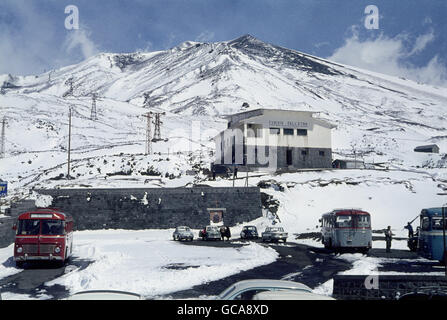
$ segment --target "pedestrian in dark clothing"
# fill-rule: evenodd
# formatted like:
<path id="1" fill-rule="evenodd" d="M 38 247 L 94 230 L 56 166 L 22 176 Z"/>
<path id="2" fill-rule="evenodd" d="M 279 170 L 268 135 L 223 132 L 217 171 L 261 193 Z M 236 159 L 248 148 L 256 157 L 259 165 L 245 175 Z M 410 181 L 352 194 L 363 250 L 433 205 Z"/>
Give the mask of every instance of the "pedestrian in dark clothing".
<path id="1" fill-rule="evenodd" d="M 385 231 L 386 248 L 386 252 L 389 253 L 391 248 L 392 236 L 392 234 L 393 236 L 390 225 Z"/>
<path id="2" fill-rule="evenodd" d="M 225 227 L 225 234 L 224 234 L 228 241 L 229 239 L 230 241 L 231 236 L 231 232 L 229 227 L 227 227 L 229 226 Z"/>
<path id="3" fill-rule="evenodd" d="M 225 227 L 223 226 L 221 227 L 220 228 L 221 240 L 224 241 L 225 239 Z"/>
<path id="4" fill-rule="evenodd" d="M 410 222 L 408 222 L 407 226 L 406 226 L 403 228 L 408 229 L 408 238 L 412 238 L 414 235 L 413 227 L 412 227 Z"/>
<path id="5" fill-rule="evenodd" d="M 237 178 L 238 168 L 235 168 L 234 171 L 234 178 Z"/>

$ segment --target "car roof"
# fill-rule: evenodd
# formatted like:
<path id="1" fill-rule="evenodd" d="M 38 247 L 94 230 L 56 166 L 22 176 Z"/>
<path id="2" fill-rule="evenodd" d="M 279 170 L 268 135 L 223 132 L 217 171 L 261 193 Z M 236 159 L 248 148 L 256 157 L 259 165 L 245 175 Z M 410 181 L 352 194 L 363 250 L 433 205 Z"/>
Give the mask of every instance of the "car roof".
<path id="1" fill-rule="evenodd" d="M 142 300 L 142 297 L 138 294 L 130 292 L 111 290 L 92 290 L 88 291 L 84 291 L 76 293 L 68 298 L 68 300 Z"/>
<path id="2" fill-rule="evenodd" d="M 278 291 L 264 291 L 257 294 L 253 297 L 253 300 L 336 300 L 330 296 L 320 295 L 316 294 L 302 291 L 292 290 L 282 290 Z"/>
<path id="3" fill-rule="evenodd" d="M 242 291 L 247 289 L 259 287 L 268 287 L 281 289 L 304 290 L 302 291 L 312 292 L 311 288 L 301 283 L 292 281 L 283 280 L 261 279 L 252 279 L 240 281 L 232 285 L 223 291 L 219 296 L 222 296 L 225 292 L 225 295 L 230 292 Z"/>

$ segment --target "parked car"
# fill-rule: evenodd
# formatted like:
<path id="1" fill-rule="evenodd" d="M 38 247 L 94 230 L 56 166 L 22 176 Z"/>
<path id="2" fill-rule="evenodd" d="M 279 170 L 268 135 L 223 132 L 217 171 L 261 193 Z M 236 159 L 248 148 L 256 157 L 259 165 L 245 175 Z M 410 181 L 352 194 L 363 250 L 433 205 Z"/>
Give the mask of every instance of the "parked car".
<path id="1" fill-rule="evenodd" d="M 67 298 L 67 300 L 144 300 L 143 297 L 138 294 L 130 292 L 110 290 L 92 290 L 88 291 L 84 291 L 76 293 Z"/>
<path id="2" fill-rule="evenodd" d="M 176 241 L 186 240 L 187 241 L 192 241 L 194 236 L 193 237 L 193 232 L 191 231 L 189 227 L 185 226 L 178 226 L 173 233 L 173 240 Z"/>
<path id="3" fill-rule="evenodd" d="M 218 176 L 228 178 L 230 177 L 230 171 L 228 167 L 224 165 L 214 164 L 212 164 L 210 170 L 210 175 L 215 177 Z"/>
<path id="4" fill-rule="evenodd" d="M 219 227 L 215 226 L 206 226 L 204 229 L 199 231 L 199 237 L 203 239 L 201 240 L 221 240 L 221 235 Z"/>
<path id="5" fill-rule="evenodd" d="M 283 227 L 267 227 L 263 233 L 262 234 L 262 241 L 265 242 L 277 242 L 281 240 L 285 242 L 286 242 L 288 235 L 289 234 L 284 231 Z"/>
<path id="6" fill-rule="evenodd" d="M 226 289 L 220 294 L 215 298 L 221 300 L 251 300 L 258 294 L 262 292 L 267 292 L 271 291 L 276 292 L 280 290 L 287 290 L 295 292 L 306 293 L 311 294 L 312 290 L 307 286 L 301 283 L 290 281 L 281 280 L 259 279 L 253 279 L 249 280 L 244 280 L 236 283 L 232 285 Z"/>
<path id="7" fill-rule="evenodd" d="M 240 238 L 243 239 L 258 239 L 259 237 L 258 232 L 256 226 L 244 226 L 240 234 Z"/>
<path id="8" fill-rule="evenodd" d="M 258 293 L 254 296 L 252 300 L 337 300 L 331 297 L 303 291 L 293 290 L 279 290 L 277 291 L 265 291 Z"/>

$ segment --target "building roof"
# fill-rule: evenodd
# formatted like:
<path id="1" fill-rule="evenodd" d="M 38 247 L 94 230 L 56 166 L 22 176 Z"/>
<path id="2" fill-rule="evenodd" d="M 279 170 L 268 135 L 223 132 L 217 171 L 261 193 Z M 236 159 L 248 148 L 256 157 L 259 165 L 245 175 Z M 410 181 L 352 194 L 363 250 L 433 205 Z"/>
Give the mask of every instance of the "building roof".
<path id="1" fill-rule="evenodd" d="M 222 117 L 228 119 L 233 117 L 235 116 L 246 115 L 248 116 L 244 118 L 249 118 L 260 115 L 264 114 L 264 111 L 286 112 L 297 112 L 313 114 L 319 112 L 313 111 L 301 110 L 281 109 L 257 108 L 259 109 L 255 109 L 241 112 L 233 114 L 227 115 L 225 115 Z"/>
<path id="2" fill-rule="evenodd" d="M 284 113 L 288 113 L 292 112 L 298 114 L 298 113 L 310 115 L 310 116 L 315 122 L 327 127 L 331 128 L 335 128 L 336 126 L 323 119 L 315 118 L 312 115 L 319 112 L 314 111 L 300 110 L 280 109 L 276 109 L 260 108 L 252 110 L 245 111 L 230 115 L 226 115 L 222 116 L 230 122 L 235 124 L 245 120 L 261 116 L 267 112 Z"/>
<path id="3" fill-rule="evenodd" d="M 415 147 L 415 150 L 419 149 L 423 149 L 436 148 L 440 148 L 435 144 L 430 144 L 432 145 L 427 145 L 419 146 Z"/>

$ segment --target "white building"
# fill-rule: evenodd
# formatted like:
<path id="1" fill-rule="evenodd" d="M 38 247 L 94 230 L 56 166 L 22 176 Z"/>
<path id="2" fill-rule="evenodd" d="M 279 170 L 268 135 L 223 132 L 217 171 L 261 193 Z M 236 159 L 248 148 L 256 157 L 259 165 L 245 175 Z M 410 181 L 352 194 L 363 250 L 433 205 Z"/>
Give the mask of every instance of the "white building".
<path id="1" fill-rule="evenodd" d="M 215 163 L 228 166 L 267 167 L 277 170 L 305 168 L 330 168 L 332 160 L 331 130 L 335 126 L 323 120 L 314 117 L 315 112 L 267 109 L 258 109 L 227 116 L 228 128 L 215 137 L 216 149 L 216 158 Z"/>

